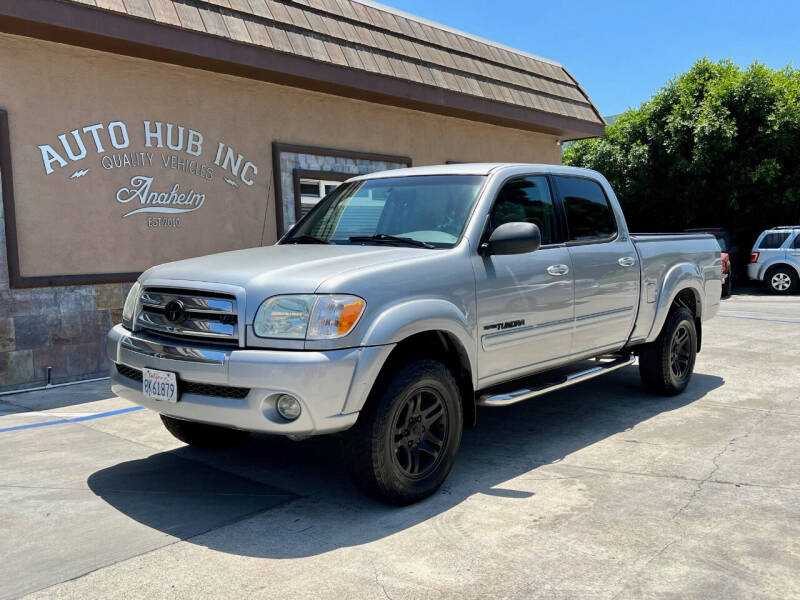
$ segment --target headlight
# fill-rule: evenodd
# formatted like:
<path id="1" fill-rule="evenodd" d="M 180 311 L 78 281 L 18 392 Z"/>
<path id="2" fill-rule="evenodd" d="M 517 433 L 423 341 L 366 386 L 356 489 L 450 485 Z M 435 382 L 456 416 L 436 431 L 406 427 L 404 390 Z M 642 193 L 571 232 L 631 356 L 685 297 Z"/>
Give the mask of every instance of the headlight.
<path id="1" fill-rule="evenodd" d="M 259 337 L 293 339 L 305 339 L 310 316 L 316 297 L 312 295 L 288 295 L 269 298 L 260 306 L 254 321 L 254 331 Z"/>
<path id="2" fill-rule="evenodd" d="M 125 327 L 132 329 L 133 327 L 133 319 L 141 290 L 141 285 L 136 281 L 131 288 L 127 296 L 123 307 L 122 318 L 122 322 Z"/>
<path id="3" fill-rule="evenodd" d="M 353 330 L 363 312 L 366 305 L 365 301 L 359 297 L 347 295 L 284 295 L 267 299 L 259 308 L 253 323 L 256 336 L 268 338 L 322 340 L 339 338 L 347 335 Z"/>

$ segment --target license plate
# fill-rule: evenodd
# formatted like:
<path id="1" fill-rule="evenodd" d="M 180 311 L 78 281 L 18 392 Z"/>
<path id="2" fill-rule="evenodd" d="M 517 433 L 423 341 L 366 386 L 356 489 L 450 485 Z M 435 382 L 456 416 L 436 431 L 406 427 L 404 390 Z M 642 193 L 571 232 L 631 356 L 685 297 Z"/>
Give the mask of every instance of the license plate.
<path id="1" fill-rule="evenodd" d="M 143 394 L 153 400 L 174 403 L 178 401 L 178 391 L 177 378 L 175 373 L 146 368 L 143 368 Z"/>

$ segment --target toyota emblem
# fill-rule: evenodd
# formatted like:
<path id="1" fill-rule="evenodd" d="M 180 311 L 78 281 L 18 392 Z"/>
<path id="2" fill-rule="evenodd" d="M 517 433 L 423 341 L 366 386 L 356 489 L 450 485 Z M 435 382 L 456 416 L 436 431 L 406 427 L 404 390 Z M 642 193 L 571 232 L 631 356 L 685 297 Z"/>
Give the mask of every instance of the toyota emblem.
<path id="1" fill-rule="evenodd" d="M 167 320 L 175 324 L 181 324 L 186 318 L 186 314 L 184 304 L 178 300 L 170 300 L 165 307 L 165 315 Z"/>

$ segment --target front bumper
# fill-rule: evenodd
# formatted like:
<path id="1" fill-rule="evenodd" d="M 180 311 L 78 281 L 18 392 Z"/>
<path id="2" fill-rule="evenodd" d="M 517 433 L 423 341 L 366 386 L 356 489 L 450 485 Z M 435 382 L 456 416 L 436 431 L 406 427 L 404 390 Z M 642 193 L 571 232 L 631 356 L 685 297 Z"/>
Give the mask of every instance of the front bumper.
<path id="1" fill-rule="evenodd" d="M 391 345 L 320 352 L 310 351 L 252 350 L 197 345 L 193 342 L 167 342 L 139 333 L 133 333 L 118 324 L 107 335 L 107 355 L 112 364 L 111 369 L 112 391 L 119 396 L 163 414 L 178 418 L 252 431 L 302 437 L 345 430 L 353 425 L 379 371 L 392 349 Z M 176 373 L 179 381 L 249 389 L 247 396 L 241 399 L 190 393 L 183 393 L 177 403 L 166 403 L 152 400 L 143 394 L 141 382 L 122 375 L 117 369 L 116 363 L 139 370 L 147 367 Z M 297 420 L 288 423 L 275 411 L 275 401 L 283 392 L 296 396 L 302 405 L 302 413 Z"/>

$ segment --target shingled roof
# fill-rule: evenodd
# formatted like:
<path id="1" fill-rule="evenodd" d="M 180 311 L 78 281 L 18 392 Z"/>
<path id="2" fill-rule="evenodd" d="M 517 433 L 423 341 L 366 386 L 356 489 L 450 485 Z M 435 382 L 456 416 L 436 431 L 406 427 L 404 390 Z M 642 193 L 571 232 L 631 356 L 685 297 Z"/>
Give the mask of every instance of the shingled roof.
<path id="1" fill-rule="evenodd" d="M 521 52 L 364 0 L 26 0 L 11 8 L 0 7 L 0 13 L 22 20 L 32 18 L 48 30 L 72 29 L 83 33 L 85 39 L 72 40 L 80 45 L 96 46 L 92 39 L 113 37 L 139 46 L 143 44 L 158 47 L 174 56 L 165 59 L 186 64 L 178 55 L 195 57 L 187 64 L 219 70 L 223 63 L 240 65 L 236 73 L 308 88 L 313 80 L 326 84 L 319 89 L 360 97 L 366 92 L 373 100 L 556 134 L 565 139 L 602 135 L 604 122 L 598 111 L 572 75 L 558 63 Z M 227 43 L 211 52 L 199 49 L 197 35 Z M 121 17 L 138 22 L 138 39 L 133 25 L 127 29 L 121 22 L 104 17 Z M 176 30 L 194 36 L 179 43 Z M 78 10 L 62 21 L 68 7 Z M 174 41 L 163 34 L 166 28 L 172 29 Z M 206 64 L 197 64 L 197 58 L 205 53 Z M 143 30 L 145 24 L 158 26 L 157 30 Z"/>

